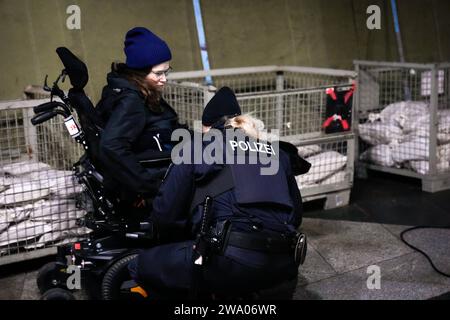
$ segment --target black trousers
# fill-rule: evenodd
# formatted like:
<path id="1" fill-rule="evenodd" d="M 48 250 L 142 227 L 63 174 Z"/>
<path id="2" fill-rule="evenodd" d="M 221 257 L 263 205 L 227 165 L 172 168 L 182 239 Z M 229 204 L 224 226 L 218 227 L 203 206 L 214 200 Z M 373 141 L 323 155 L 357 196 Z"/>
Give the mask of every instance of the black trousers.
<path id="1" fill-rule="evenodd" d="M 238 295 L 274 287 L 284 282 L 296 279 L 298 270 L 291 255 L 279 254 L 263 258 L 259 263 L 254 263 L 255 257 L 253 255 L 247 264 L 244 256 L 239 259 L 225 255 L 213 255 L 202 268 L 199 286 L 199 292 L 212 292 L 227 295 Z M 194 269 L 192 261 L 192 241 L 186 241 L 162 245 L 141 251 L 137 258 L 129 264 L 129 270 L 133 279 L 147 289 L 159 292 L 182 291 L 188 291 L 193 284 L 193 277 Z"/>

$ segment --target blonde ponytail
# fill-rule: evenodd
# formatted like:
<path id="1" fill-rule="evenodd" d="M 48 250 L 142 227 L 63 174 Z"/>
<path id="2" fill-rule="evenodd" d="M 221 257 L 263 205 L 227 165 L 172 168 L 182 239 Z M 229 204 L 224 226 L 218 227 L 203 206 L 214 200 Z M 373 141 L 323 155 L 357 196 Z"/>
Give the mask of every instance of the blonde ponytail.
<path id="1" fill-rule="evenodd" d="M 226 121 L 225 126 L 229 126 L 243 130 L 245 134 L 256 139 L 267 141 L 268 140 L 273 140 L 278 138 L 275 135 L 267 133 L 264 129 L 265 126 L 262 120 L 260 120 L 248 114 L 244 114 L 231 118 Z"/>

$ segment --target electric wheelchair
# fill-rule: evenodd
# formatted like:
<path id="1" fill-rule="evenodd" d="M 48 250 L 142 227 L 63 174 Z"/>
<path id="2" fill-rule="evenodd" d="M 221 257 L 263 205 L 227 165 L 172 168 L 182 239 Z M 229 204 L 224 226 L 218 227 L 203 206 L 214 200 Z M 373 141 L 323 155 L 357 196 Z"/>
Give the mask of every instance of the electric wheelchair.
<path id="1" fill-rule="evenodd" d="M 74 175 L 83 188 L 79 203 L 88 213 L 78 224 L 93 230 L 87 239 L 58 247 L 56 261 L 46 264 L 38 271 L 37 284 L 44 300 L 73 299 L 73 289 L 85 288 L 90 298 L 111 299 L 119 299 L 123 297 L 146 297 L 146 292 L 130 279 L 127 268 L 128 263 L 135 257 L 138 249 L 155 245 L 156 239 L 152 224 L 147 221 L 140 221 L 137 214 L 130 218 L 130 208 L 121 203 L 120 199 L 105 188 L 102 167 L 98 157 L 100 136 L 104 125 L 95 112 L 94 107 L 84 91 L 88 78 L 88 71 L 85 64 L 66 48 L 60 47 L 56 51 L 64 66 L 63 70 L 51 87 L 47 86 L 47 76 L 45 80 L 44 90 L 49 91 L 51 96 L 50 102 L 34 107 L 35 116 L 31 120 L 32 125 L 37 125 L 59 115 L 64 117 L 64 123 L 71 136 L 84 148 L 84 155 L 73 166 Z M 168 167 L 170 163 L 170 154 L 159 153 L 157 158 L 139 159 L 145 167 Z M 67 95 L 58 85 L 59 81 L 64 81 L 67 75 L 72 86 Z M 81 283 L 77 285 L 75 277 L 70 283 L 72 273 L 81 277 Z M 74 111 L 78 115 L 78 122 L 74 116 Z M 61 101 L 53 100 L 56 95 Z"/>

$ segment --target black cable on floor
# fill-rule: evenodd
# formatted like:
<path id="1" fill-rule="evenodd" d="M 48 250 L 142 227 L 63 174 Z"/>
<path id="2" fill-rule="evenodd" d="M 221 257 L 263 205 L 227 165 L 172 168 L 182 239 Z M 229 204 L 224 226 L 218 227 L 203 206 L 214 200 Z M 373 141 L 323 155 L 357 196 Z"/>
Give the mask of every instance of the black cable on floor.
<path id="1" fill-rule="evenodd" d="M 434 270 L 440 274 L 446 277 L 450 277 L 450 274 L 448 274 L 438 269 L 434 264 L 429 256 L 424 252 L 423 251 L 407 242 L 404 238 L 404 234 L 410 231 L 417 229 L 425 229 L 429 228 L 438 229 L 450 229 L 450 226 L 437 227 L 431 226 L 416 226 L 407 229 L 401 232 L 400 237 L 400 238 L 406 245 L 424 255 L 425 257 L 429 262 Z"/>

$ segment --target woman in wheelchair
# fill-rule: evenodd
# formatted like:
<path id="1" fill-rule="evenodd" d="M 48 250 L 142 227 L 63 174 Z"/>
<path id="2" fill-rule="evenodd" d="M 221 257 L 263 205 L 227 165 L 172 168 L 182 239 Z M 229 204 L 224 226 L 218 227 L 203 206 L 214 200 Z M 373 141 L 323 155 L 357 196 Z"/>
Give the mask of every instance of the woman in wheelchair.
<path id="1" fill-rule="evenodd" d="M 99 154 L 105 177 L 105 186 L 107 192 L 117 197 L 128 214 L 141 211 L 149 212 L 149 199 L 153 198 L 157 191 L 170 161 L 170 153 L 173 146 L 171 139 L 171 132 L 180 126 L 176 112 L 171 107 L 161 96 L 170 69 L 171 51 L 165 42 L 146 28 L 137 27 L 128 31 L 125 38 L 124 47 L 126 58 L 126 63 L 113 63 L 111 72 L 107 76 L 107 84 L 103 90 L 101 99 L 95 109 L 105 125 L 100 141 Z"/>

